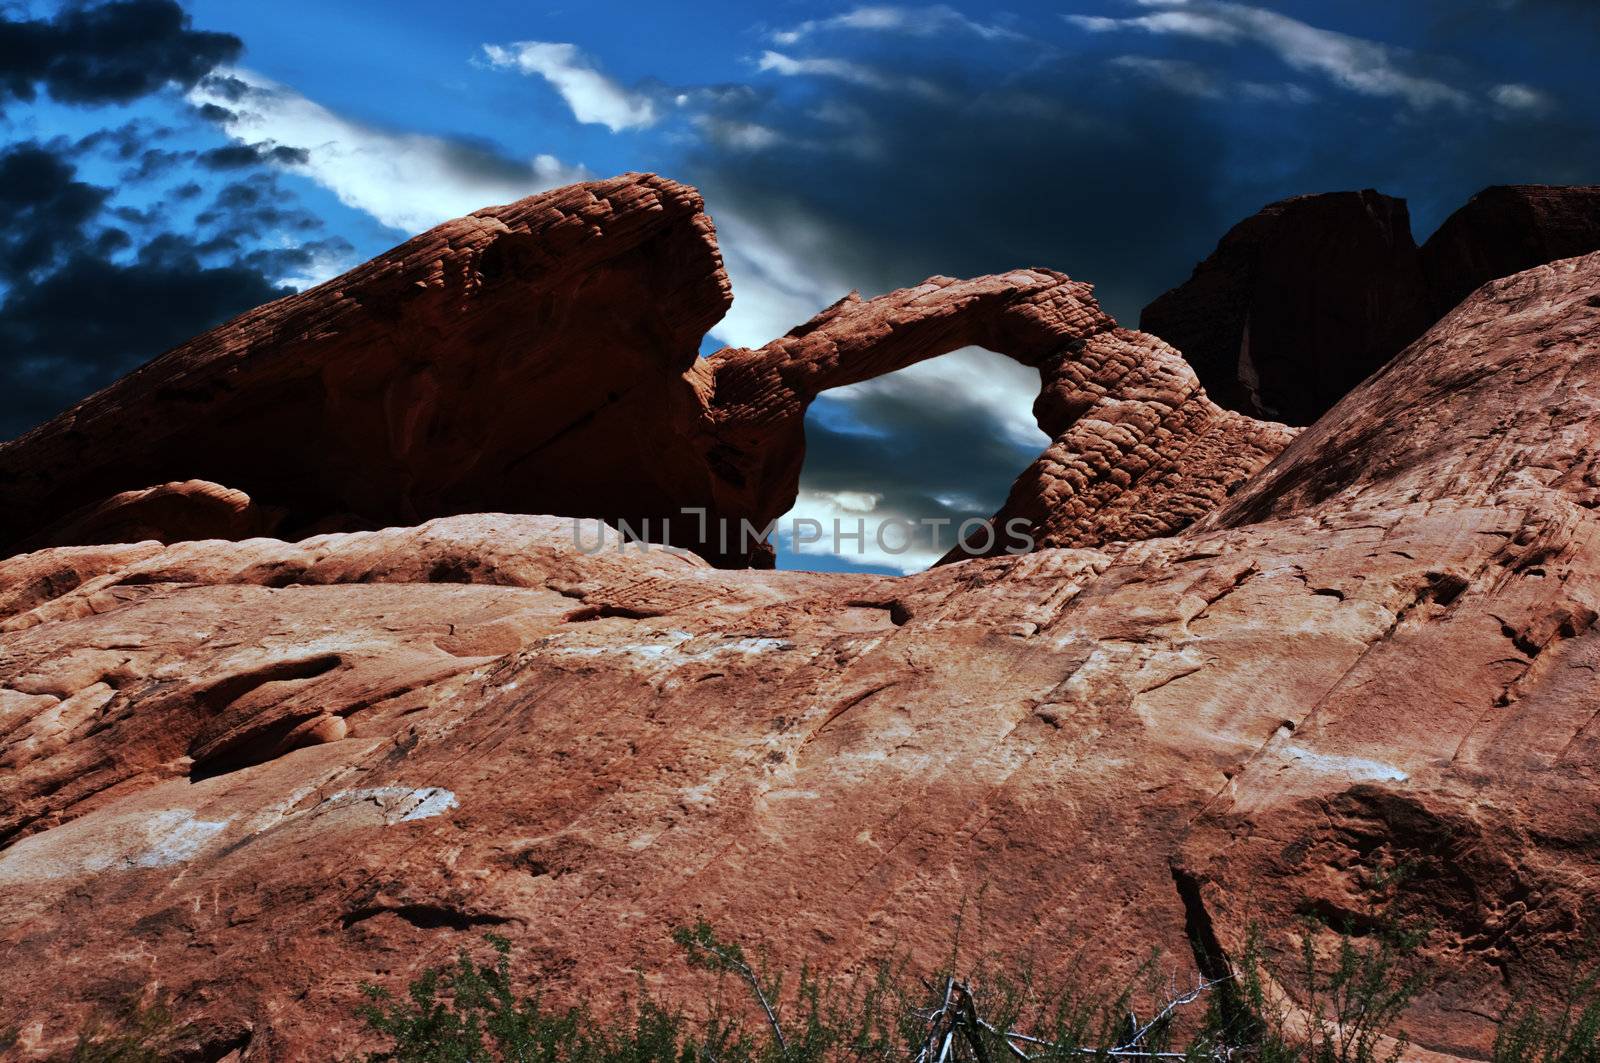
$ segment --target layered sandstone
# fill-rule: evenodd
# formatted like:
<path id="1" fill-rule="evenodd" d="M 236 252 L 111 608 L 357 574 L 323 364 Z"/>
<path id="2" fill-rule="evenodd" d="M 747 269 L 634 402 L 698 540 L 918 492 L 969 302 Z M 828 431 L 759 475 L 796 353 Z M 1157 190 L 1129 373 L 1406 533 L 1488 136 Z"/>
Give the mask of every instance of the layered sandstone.
<path id="1" fill-rule="evenodd" d="M 1153 338 L 1116 328 L 1084 284 L 1044 269 L 960 281 L 938 277 L 866 302 L 854 294 L 760 350 L 724 350 L 700 360 L 699 342 L 731 300 L 710 220 L 695 190 L 652 175 L 631 175 L 550 192 L 447 223 L 326 284 L 247 313 L 180 347 L 20 439 L 0 445 L 0 549 L 276 534 L 287 539 L 491 510 L 606 519 L 641 537 L 693 549 L 721 567 L 771 566 L 772 546 L 757 533 L 794 506 L 804 454 L 804 415 L 817 394 L 977 343 L 1041 370 L 1038 424 L 1055 441 L 1015 486 L 999 522 L 1020 521 L 1015 536 L 990 536 L 994 550 L 1031 538 L 1040 545 L 1084 545 L 1170 533 L 1204 512 L 1287 443 L 1289 431 L 1218 410 L 1180 356 Z"/>
<path id="2" fill-rule="evenodd" d="M 946 561 L 1011 551 L 1024 539 L 1040 547 L 1085 546 L 1171 534 L 1217 505 L 1243 480 L 1266 464 L 1294 435 L 1286 427 L 1221 410 L 1206 395 L 1192 369 L 1177 352 L 1153 337 L 1119 328 L 1092 298 L 1092 287 L 1047 270 L 1025 270 L 966 281 L 935 277 L 917 286 L 863 302 L 855 293 L 760 350 L 724 349 L 709 359 L 714 378 L 712 413 L 720 445 L 715 458 L 728 469 L 723 481 L 742 484 L 747 494 L 721 511 L 740 510 L 770 521 L 790 509 L 797 493 L 804 454 L 804 417 L 811 401 L 825 390 L 866 380 L 963 347 L 980 345 L 1040 371 L 1041 389 L 1033 407 L 1037 425 L 1053 442 L 1019 477 L 989 530 L 952 549 Z"/>
<path id="3" fill-rule="evenodd" d="M 592 522 L 498 515 L 451 517 L 412 528 L 311 538 L 51 549 L 3 562 L 0 637 L 0 959 L 17 972 L 0 1009 L 33 1056 L 65 1043 L 89 1009 L 159 979 L 205 1058 L 324 1059 L 361 1046 L 357 982 L 395 985 L 492 929 L 512 939 L 517 967 L 549 991 L 612 1001 L 643 976 L 669 998 L 683 986 L 667 930 L 701 918 L 786 960 L 844 974 L 897 951 L 931 966 L 947 955 L 947 928 L 961 909 L 989 949 L 1059 969 L 1088 956 L 1126 973 L 1159 948 L 1180 979 L 1228 960 L 1257 921 L 1292 969 L 1301 913 L 1360 918 L 1385 868 L 1412 866 L 1402 906 L 1433 927 L 1424 948 L 1434 974 L 1405 1024 L 1415 1045 L 1448 1056 L 1483 1058 L 1498 1010 L 1516 994 L 1547 1004 L 1566 992 L 1572 960 L 1593 960 L 1600 747 L 1593 673 L 1600 664 L 1600 463 L 1600 254 L 1491 282 L 1181 535 L 963 562 L 910 577 L 718 570 L 693 557 L 627 549 Z M 761 372 L 742 401 L 791 417 Z M 1144 352 L 1152 343 L 1100 327 L 1093 334 Z M 1140 386 L 1126 400 L 1133 415 L 1164 389 Z M 840 332 L 838 374 L 863 355 Z"/>

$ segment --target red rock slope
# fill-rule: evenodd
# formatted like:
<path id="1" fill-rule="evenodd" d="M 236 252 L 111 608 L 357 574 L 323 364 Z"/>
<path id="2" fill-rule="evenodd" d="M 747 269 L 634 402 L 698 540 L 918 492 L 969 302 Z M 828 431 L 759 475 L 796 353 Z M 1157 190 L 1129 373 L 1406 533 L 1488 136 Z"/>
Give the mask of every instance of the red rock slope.
<path id="1" fill-rule="evenodd" d="M 159 979 L 211 1058 L 322 1060 L 358 1045 L 357 982 L 396 984 L 491 928 L 512 938 L 521 969 L 602 1000 L 630 986 L 637 967 L 670 993 L 668 927 L 699 918 L 840 972 L 902 947 L 932 962 L 960 905 L 991 947 L 1065 965 L 1081 950 L 1126 971 L 1158 946 L 1181 970 L 1194 940 L 1237 951 L 1250 921 L 1292 928 L 1296 912 L 1361 912 L 1375 867 L 1414 864 L 1406 905 L 1434 926 L 1427 948 L 1436 973 L 1408 1021 L 1416 1045 L 1479 1059 L 1494 1035 L 1488 1018 L 1515 993 L 1546 1002 L 1563 991 L 1572 959 L 1594 959 L 1600 636 L 1600 465 L 1600 255 L 1541 267 L 1485 287 L 1301 437 L 1221 508 L 1178 536 L 961 563 L 907 578 L 720 570 L 664 553 L 581 552 L 598 528 L 547 518 L 484 515 L 288 544 L 267 540 L 55 549 L 4 561 L 0 678 L 0 961 L 15 972 L 0 1008 L 34 1055 L 62 1044 L 89 1008 Z M 1266 943 L 1292 956 L 1296 930 Z"/>

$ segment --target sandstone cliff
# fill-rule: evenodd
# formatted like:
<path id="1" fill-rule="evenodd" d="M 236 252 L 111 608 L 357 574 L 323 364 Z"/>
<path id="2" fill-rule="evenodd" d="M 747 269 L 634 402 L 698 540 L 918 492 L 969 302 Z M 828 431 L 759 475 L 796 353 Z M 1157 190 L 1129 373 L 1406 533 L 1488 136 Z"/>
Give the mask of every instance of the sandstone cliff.
<path id="1" fill-rule="evenodd" d="M 1207 388 L 1225 408 L 1298 425 L 1310 424 L 1378 367 L 1422 333 L 1432 320 L 1425 280 L 1404 201 L 1368 190 L 1294 197 L 1268 206 L 1231 229 L 1188 281 L 1154 300 L 1141 313 L 1140 326 L 1181 350 Z"/>

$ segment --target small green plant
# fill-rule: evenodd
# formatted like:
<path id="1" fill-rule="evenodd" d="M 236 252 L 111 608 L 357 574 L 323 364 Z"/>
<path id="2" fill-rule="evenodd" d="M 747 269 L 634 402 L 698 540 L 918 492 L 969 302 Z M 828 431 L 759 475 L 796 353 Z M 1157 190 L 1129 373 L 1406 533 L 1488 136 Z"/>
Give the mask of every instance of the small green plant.
<path id="1" fill-rule="evenodd" d="M 641 987 L 636 1003 L 606 1021 L 579 1007 L 556 1012 L 512 990 L 509 942 L 490 935 L 494 960 L 481 964 L 463 950 L 454 963 L 423 972 L 401 1000 L 370 986 L 363 1016 L 392 1047 L 365 1056 L 368 1063 L 485 1063 L 492 1060 L 546 1063 L 1063 1063 L 1069 1060 L 1249 1060 L 1261 1063 L 1397 1063 L 1407 1046 L 1398 1024 L 1424 982 L 1414 960 L 1424 933 L 1384 916 L 1355 929 L 1306 918 L 1300 929 L 1297 1004 L 1287 1002 L 1268 966 L 1261 932 L 1253 927 L 1231 973 L 1181 986 L 1161 979 L 1158 956 L 1152 956 L 1131 982 L 1112 991 L 1082 963 L 1073 963 L 1067 977 L 1039 979 L 1028 964 L 982 964 L 964 977 L 955 972 L 960 952 L 952 950 L 949 968 L 926 980 L 907 976 L 904 965 L 883 964 L 867 977 L 844 982 L 824 980 L 803 968 L 792 984 L 704 922 L 672 933 L 691 967 L 715 978 L 693 1019 L 652 1002 Z M 1549 1016 L 1529 1008 L 1509 1012 L 1493 1057 L 1497 1063 L 1575 1063 L 1600 1059 L 1600 978 L 1600 971 L 1576 983 L 1565 1010 Z M 1157 1001 L 1140 1016 L 1135 1000 Z M 1331 929 L 1335 943 L 1318 950 Z"/>
<path id="2" fill-rule="evenodd" d="M 1399 1023 L 1427 980 L 1417 961 L 1418 950 L 1428 936 L 1425 928 L 1405 919 L 1398 909 L 1399 886 L 1413 873 L 1411 865 L 1401 864 L 1369 874 L 1367 885 L 1373 899 L 1359 920 L 1347 914 L 1336 923 L 1307 914 L 1299 920 L 1299 1005 L 1291 1008 L 1267 991 L 1273 980 L 1266 968 L 1260 928 L 1251 927 L 1240 963 L 1231 1017 L 1235 1044 L 1250 1044 L 1265 1062 L 1296 1060 L 1312 1063 L 1398 1063 L 1409 1043 Z M 1336 935 L 1331 958 L 1323 958 L 1317 943 L 1329 929 Z"/>
<path id="3" fill-rule="evenodd" d="M 1513 1002 L 1501 1019 L 1492 1055 L 1493 1063 L 1586 1063 L 1600 1059 L 1600 967 L 1586 972 L 1573 971 L 1567 996 L 1560 1010 L 1547 1015 L 1520 1002 Z"/>
<path id="4" fill-rule="evenodd" d="M 497 935 L 487 935 L 496 958 L 490 963 L 479 963 L 463 948 L 453 965 L 429 969 L 410 984 L 406 1000 L 396 1000 L 387 991 L 370 985 L 362 987 L 369 1000 L 360 1010 L 370 1029 L 392 1041 L 392 1047 L 366 1056 L 369 1063 L 482 1063 L 487 1060 L 590 1063 L 627 1060 L 631 1063 L 691 1063 L 694 1059 L 681 1017 L 642 999 L 627 1021 L 599 1024 L 584 1009 L 548 1010 L 537 995 L 520 997 L 513 991 L 509 965 L 510 943 Z"/>
<path id="5" fill-rule="evenodd" d="M 80 1030 L 76 1043 L 69 1055 L 53 1058 L 68 1063 L 161 1063 L 172 1058 L 192 1033 L 192 1028 L 178 1022 L 163 996 L 155 993 L 140 993 L 128 997 L 109 1018 L 99 1014 L 92 1015 Z"/>

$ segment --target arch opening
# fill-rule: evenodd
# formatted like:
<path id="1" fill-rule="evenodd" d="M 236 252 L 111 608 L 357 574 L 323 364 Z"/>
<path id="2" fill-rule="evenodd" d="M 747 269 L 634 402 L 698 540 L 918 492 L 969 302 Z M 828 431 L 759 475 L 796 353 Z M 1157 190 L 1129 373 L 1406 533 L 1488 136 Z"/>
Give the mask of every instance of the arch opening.
<path id="1" fill-rule="evenodd" d="M 1037 425 L 1031 410 L 1040 389 L 1040 370 L 986 348 L 970 345 L 874 378 L 826 390 L 812 402 L 804 420 L 805 454 L 795 503 L 779 522 L 774 544 L 777 568 L 808 571 L 841 571 L 901 575 L 929 568 L 1001 506 L 1016 479 L 1052 440 Z"/>

